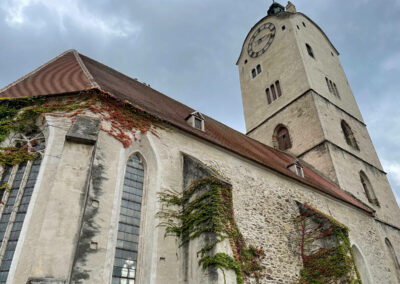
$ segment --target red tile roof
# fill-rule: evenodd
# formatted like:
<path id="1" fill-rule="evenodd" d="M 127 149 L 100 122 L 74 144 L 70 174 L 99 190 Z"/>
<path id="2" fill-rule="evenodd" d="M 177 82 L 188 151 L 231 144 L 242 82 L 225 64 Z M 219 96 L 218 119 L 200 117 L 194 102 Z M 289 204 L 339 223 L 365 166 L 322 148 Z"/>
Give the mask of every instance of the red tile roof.
<path id="1" fill-rule="evenodd" d="M 286 167 L 294 160 L 292 156 L 263 144 L 209 117 L 205 116 L 205 132 L 196 129 L 187 124 L 185 119 L 195 110 L 139 82 L 73 50 L 69 50 L 20 79 L 0 90 L 0 97 L 15 97 L 53 95 L 80 91 L 92 88 L 98 88 L 103 91 L 110 93 L 120 100 L 127 100 L 144 111 L 165 121 L 182 130 L 260 164 L 318 190 L 333 197 L 355 206 L 369 213 L 374 214 L 370 208 L 343 191 L 304 165 L 304 178 L 298 176 Z"/>

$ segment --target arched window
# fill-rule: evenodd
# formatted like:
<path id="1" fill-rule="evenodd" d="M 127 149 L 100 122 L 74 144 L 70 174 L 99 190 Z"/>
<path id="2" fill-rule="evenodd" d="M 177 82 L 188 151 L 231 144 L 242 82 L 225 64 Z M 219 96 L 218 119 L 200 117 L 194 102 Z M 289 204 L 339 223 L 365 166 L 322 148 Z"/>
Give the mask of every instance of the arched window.
<path id="1" fill-rule="evenodd" d="M 368 178 L 364 172 L 362 171 L 360 171 L 360 180 L 366 195 L 369 202 L 376 205 L 377 206 L 379 206 L 379 203 L 377 199 L 371 184 Z"/>
<path id="2" fill-rule="evenodd" d="M 118 227 L 118 232 L 114 263 L 112 277 L 112 283 L 128 283 L 126 284 L 135 283 L 137 266 L 139 238 L 139 232 L 141 212 L 141 205 L 143 193 L 143 187 L 144 169 L 141 160 L 138 155 L 135 154 L 130 157 L 127 163 L 124 181 Z"/>
<path id="3" fill-rule="evenodd" d="M 355 149 L 359 150 L 359 148 L 357 142 L 351 129 L 349 125 L 343 120 L 341 122 L 341 126 L 343 133 L 345 137 L 346 143 Z"/>
<path id="4" fill-rule="evenodd" d="M 275 87 L 274 85 L 269 86 L 271 87 L 271 89 L 273 100 L 276 100 L 277 98 L 276 94 Z"/>
<path id="5" fill-rule="evenodd" d="M 312 47 L 308 44 L 306 42 L 306 46 L 308 54 L 313 58 L 315 58 Z"/>
<path id="6" fill-rule="evenodd" d="M 45 149 L 45 139 L 42 133 L 30 133 L 28 134 L 16 134 L 11 140 L 11 145 L 15 147 L 27 149 L 30 152 L 37 153 L 34 161 L 23 162 L 13 166 L 7 164 L 4 168 L 3 175 L 1 179 L 2 185 L 7 182 L 9 190 L 3 197 L 4 207 L 0 219 L 0 243 L 5 249 L 4 254 L 1 259 L 0 270 L 0 283 L 6 283 L 11 264 L 28 208 L 33 191 L 38 175 L 41 163 L 41 159 Z M 10 178 L 13 168 L 15 173 L 14 177 Z"/>
<path id="7" fill-rule="evenodd" d="M 356 265 L 361 278 L 363 284 L 372 284 L 372 283 L 368 269 L 363 256 L 362 255 L 360 251 L 357 247 L 358 246 L 353 245 L 352 248 L 353 253 Z"/>
<path id="8" fill-rule="evenodd" d="M 270 90 L 268 87 L 266 90 L 266 93 L 268 104 L 271 104 L 272 100 L 271 97 Z"/>
<path id="9" fill-rule="evenodd" d="M 387 247 L 391 258 L 395 268 L 395 272 L 398 280 L 400 283 L 400 265 L 394 249 L 389 239 L 387 238 L 385 238 L 385 243 Z"/>
<path id="10" fill-rule="evenodd" d="M 291 144 L 289 132 L 287 128 L 285 126 L 281 125 L 277 127 L 275 131 L 274 136 L 276 143 L 276 145 L 278 149 L 283 151 L 288 149 L 291 148 L 292 145 Z"/>

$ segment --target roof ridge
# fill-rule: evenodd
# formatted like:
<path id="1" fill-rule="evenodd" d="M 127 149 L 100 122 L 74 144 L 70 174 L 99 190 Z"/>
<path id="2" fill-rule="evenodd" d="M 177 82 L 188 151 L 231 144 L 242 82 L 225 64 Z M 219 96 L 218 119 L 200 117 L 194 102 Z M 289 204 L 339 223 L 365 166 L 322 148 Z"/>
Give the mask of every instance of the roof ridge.
<path id="1" fill-rule="evenodd" d="M 0 93 L 1 93 L 16 85 L 42 69 L 60 58 L 65 55 L 71 52 L 76 52 L 76 50 L 74 49 L 70 49 L 68 50 L 67 50 L 50 60 L 45 63 L 32 71 L 8 85 L 7 85 L 1 89 L 0 88 Z"/>
<path id="2" fill-rule="evenodd" d="M 70 51 L 72 51 L 76 59 L 84 74 L 90 83 L 92 87 L 96 87 L 100 88 L 99 84 L 96 82 L 93 76 L 88 69 L 84 63 L 80 55 L 77 51 L 78 50 L 73 49 Z"/>

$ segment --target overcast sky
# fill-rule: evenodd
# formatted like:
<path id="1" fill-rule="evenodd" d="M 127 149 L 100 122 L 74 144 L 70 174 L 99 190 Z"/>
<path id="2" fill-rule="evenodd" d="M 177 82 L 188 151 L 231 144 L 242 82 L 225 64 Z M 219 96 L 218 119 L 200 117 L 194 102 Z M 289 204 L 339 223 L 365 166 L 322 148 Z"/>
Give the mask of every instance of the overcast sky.
<path id="1" fill-rule="evenodd" d="M 238 73 L 235 63 L 237 59 L 244 39 L 250 28 L 265 15 L 271 1 L 259 0 L 246 1 L 240 0 L 117 0 L 0 0 L 0 87 L 7 85 L 64 51 L 72 48 L 121 72 L 150 84 L 154 88 L 240 131 L 245 132 Z M 294 0 L 297 10 L 306 14 L 323 29 L 341 54 L 340 58 L 382 163 L 400 204 L 400 0 L 323 0 Z"/>

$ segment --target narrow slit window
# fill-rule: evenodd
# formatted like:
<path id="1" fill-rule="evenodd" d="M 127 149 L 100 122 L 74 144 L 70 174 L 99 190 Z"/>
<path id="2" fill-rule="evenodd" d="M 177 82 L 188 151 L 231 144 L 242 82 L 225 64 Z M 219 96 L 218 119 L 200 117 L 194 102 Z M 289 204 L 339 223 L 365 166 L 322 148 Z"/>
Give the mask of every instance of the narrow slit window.
<path id="1" fill-rule="evenodd" d="M 272 102 L 271 97 L 270 90 L 268 87 L 266 90 L 266 93 L 268 104 L 271 104 Z"/>
<path id="2" fill-rule="evenodd" d="M 340 97 L 337 87 L 335 83 L 333 83 L 333 85 L 336 96 L 340 98 Z"/>
<path id="3" fill-rule="evenodd" d="M 270 87 L 271 89 L 273 100 L 276 100 L 277 98 L 275 89 L 274 85 L 271 85 Z"/>
<path id="4" fill-rule="evenodd" d="M 259 74 L 260 74 L 262 70 L 261 71 L 261 66 L 259 63 L 256 67 L 258 75 Z"/>
<path id="5" fill-rule="evenodd" d="M 314 53 L 312 47 L 308 44 L 306 42 L 306 46 L 308 54 L 313 58 L 315 58 Z"/>
<path id="6" fill-rule="evenodd" d="M 252 78 L 255 78 L 257 74 L 256 71 L 257 70 L 253 68 L 252 71 Z"/>
<path id="7" fill-rule="evenodd" d="M 275 83 L 276 88 L 278 97 L 280 97 L 282 94 L 280 84 L 278 79 Z"/>
<path id="8" fill-rule="evenodd" d="M 118 227 L 118 234 L 112 276 L 112 283 L 135 283 L 136 277 L 138 254 L 140 221 L 141 215 L 141 207 L 143 192 L 144 169 L 142 163 L 137 155 L 132 155 L 129 159 L 127 163 L 122 195 L 121 206 Z"/>
<path id="9" fill-rule="evenodd" d="M 328 79 L 329 78 L 325 77 L 326 83 L 328 87 L 329 92 L 332 93 L 332 89 Z"/>

